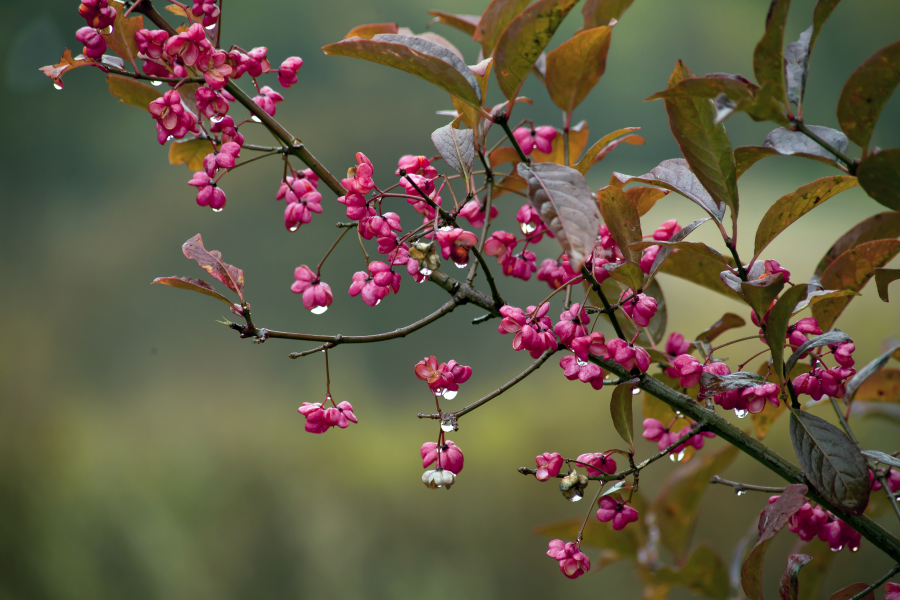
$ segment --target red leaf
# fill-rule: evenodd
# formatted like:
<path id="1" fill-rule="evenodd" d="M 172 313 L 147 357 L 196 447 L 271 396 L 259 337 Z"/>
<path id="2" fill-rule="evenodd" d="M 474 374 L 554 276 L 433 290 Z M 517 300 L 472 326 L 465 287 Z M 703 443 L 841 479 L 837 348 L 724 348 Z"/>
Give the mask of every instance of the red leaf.
<path id="1" fill-rule="evenodd" d="M 82 58 L 73 58 L 71 51 L 66 48 L 59 62 L 54 65 L 50 65 L 40 68 L 43 73 L 48 76 L 59 89 L 63 88 L 62 76 L 64 72 L 76 68 L 96 64 L 95 60 L 78 55 Z"/>
<path id="2" fill-rule="evenodd" d="M 182 249 L 185 256 L 190 259 L 196 260 L 200 266 L 216 279 L 238 294 L 239 298 L 243 303 L 244 274 L 242 270 L 223 262 L 219 251 L 213 250 L 208 252 L 203 245 L 201 235 L 198 234 L 183 244 Z"/>

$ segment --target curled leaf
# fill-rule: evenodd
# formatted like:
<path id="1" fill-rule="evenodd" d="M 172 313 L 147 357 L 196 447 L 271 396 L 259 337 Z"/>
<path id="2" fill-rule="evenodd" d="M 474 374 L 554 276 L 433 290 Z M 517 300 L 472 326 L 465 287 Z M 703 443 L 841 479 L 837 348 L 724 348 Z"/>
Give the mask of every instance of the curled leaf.
<path id="1" fill-rule="evenodd" d="M 80 55 L 74 59 L 70 50 L 66 48 L 59 62 L 54 65 L 48 65 L 39 69 L 52 80 L 53 84 L 59 89 L 64 88 L 62 77 L 65 72 L 84 66 L 95 65 L 97 61 Z"/>
<path id="2" fill-rule="evenodd" d="M 787 566 L 780 582 L 779 591 L 782 600 L 798 600 L 798 588 L 799 590 L 798 577 L 799 573 L 802 567 L 814 559 L 806 554 L 791 554 L 788 558 Z"/>
<path id="3" fill-rule="evenodd" d="M 233 302 L 224 296 L 220 294 L 208 283 L 202 280 L 183 277 L 161 277 L 153 280 L 150 284 L 159 284 L 181 289 L 193 291 L 209 296 L 221 301 L 227 305 L 232 306 Z"/>
<path id="4" fill-rule="evenodd" d="M 646 174 L 636 177 L 614 172 L 611 176 L 623 185 L 631 181 L 636 181 L 665 188 L 678 193 L 694 202 L 710 215 L 716 222 L 720 222 L 724 216 L 726 204 L 715 201 L 690 169 L 686 159 L 670 159 L 663 162 Z"/>
<path id="5" fill-rule="evenodd" d="M 397 23 L 380 23 L 378 24 L 366 24 L 357 26 L 351 29 L 343 38 L 346 39 L 357 37 L 364 39 L 371 39 L 378 34 L 397 34 L 399 30 Z"/>
<path id="6" fill-rule="evenodd" d="M 435 20 L 461 31 L 470 37 L 474 35 L 477 26 L 481 18 L 479 15 L 453 14 L 431 9 L 428 14 L 435 16 Z"/>
<path id="7" fill-rule="evenodd" d="M 242 270 L 223 262 L 220 252 L 215 250 L 208 251 L 204 248 L 201 235 L 198 234 L 183 244 L 182 248 L 184 255 L 188 258 L 196 261 L 204 270 L 237 294 L 243 303 L 244 274 Z"/>
<path id="8" fill-rule="evenodd" d="M 895 269 L 875 268 L 875 277 L 876 285 L 880 299 L 885 302 L 889 302 L 888 287 L 890 283 L 900 278 L 900 269 Z"/>

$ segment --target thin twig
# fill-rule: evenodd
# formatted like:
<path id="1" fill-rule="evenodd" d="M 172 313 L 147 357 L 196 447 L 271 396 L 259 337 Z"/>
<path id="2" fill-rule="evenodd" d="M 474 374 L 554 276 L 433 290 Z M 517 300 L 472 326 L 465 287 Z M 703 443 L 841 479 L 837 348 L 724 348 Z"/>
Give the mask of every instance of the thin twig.
<path id="1" fill-rule="evenodd" d="M 755 491 L 779 494 L 783 493 L 785 489 L 784 487 L 778 487 L 760 486 L 725 480 L 716 475 L 710 479 L 710 484 L 717 484 L 726 485 L 734 488 L 736 492 Z"/>
<path id="2" fill-rule="evenodd" d="M 873 591 L 885 583 L 889 579 L 899 572 L 900 572 L 900 564 L 897 564 L 889 571 L 877 581 L 848 600 L 860 600 Z"/>

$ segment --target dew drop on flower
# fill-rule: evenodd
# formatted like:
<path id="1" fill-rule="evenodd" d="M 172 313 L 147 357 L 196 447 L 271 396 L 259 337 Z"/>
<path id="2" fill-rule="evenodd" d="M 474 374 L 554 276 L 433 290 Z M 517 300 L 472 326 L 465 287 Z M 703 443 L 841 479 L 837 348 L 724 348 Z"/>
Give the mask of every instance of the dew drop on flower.
<path id="1" fill-rule="evenodd" d="M 57 83 L 54 83 L 53 86 L 56 90 L 62 90 L 63 88 L 63 86 Z"/>
<path id="2" fill-rule="evenodd" d="M 570 502 L 576 502 L 581 500 L 583 496 L 577 492 L 575 492 L 569 499 Z"/>
<path id="3" fill-rule="evenodd" d="M 834 552 L 840 552 L 843 548 L 843 546 L 840 546 L 836 548 L 832 548 L 830 549 Z"/>
<path id="4" fill-rule="evenodd" d="M 527 235 L 535 231 L 537 226 L 530 222 L 521 223 L 520 227 L 522 232 Z"/>
<path id="5" fill-rule="evenodd" d="M 219 115 L 213 117 L 209 120 L 213 123 L 219 123 L 223 121 L 224 117 Z"/>
<path id="6" fill-rule="evenodd" d="M 454 429 L 452 424 L 448 422 L 442 422 L 441 426 L 441 430 L 445 432 L 452 432 Z"/>
<path id="7" fill-rule="evenodd" d="M 255 116 L 251 116 L 251 120 L 258 123 L 261 123 L 261 121 L 258 117 L 254 115 Z"/>
<path id="8" fill-rule="evenodd" d="M 857 547 L 851 547 L 850 550 L 852 552 L 857 552 L 859 549 L 858 545 Z"/>
<path id="9" fill-rule="evenodd" d="M 676 462 L 676 456 L 674 454 L 670 454 L 669 457 L 669 458 L 672 462 Z"/>
<path id="10" fill-rule="evenodd" d="M 206 27 L 204 28 L 207 30 L 211 30 L 215 29 L 216 25 L 217 24 L 213 24 Z"/>
<path id="11" fill-rule="evenodd" d="M 381 303 L 382 299 L 378 299 L 375 304 L 374 306 L 378 306 Z"/>
<path id="12" fill-rule="evenodd" d="M 737 418 L 742 419 L 746 417 L 749 413 L 749 410 L 735 409 L 734 411 Z"/>
<path id="13" fill-rule="evenodd" d="M 298 223 L 296 224 L 291 226 L 289 229 L 290 232 L 294 232 L 298 230 L 300 226 L 300 224 Z"/>
<path id="14" fill-rule="evenodd" d="M 428 277 L 432 274 L 432 270 L 425 267 L 423 267 L 419 269 L 419 273 L 423 276 Z"/>
<path id="15" fill-rule="evenodd" d="M 737 496 L 741 496 L 745 494 L 747 492 L 744 490 L 735 490 L 735 492 Z"/>
<path id="16" fill-rule="evenodd" d="M 175 139 L 174 136 L 170 135 L 169 137 L 168 135 L 166 142 L 171 141 Z"/>
<path id="17" fill-rule="evenodd" d="M 641 392 L 640 388 L 637 388 L 637 387 L 632 390 L 632 394 L 635 395 L 639 394 Z"/>
<path id="18" fill-rule="evenodd" d="M 677 456 L 677 461 L 682 461 L 685 455 L 685 450 L 683 450 L 679 452 Z"/>
<path id="19" fill-rule="evenodd" d="M 450 400 L 454 399 L 458 394 L 458 391 L 445 390 L 442 394 L 442 395 L 445 399 Z"/>
<path id="20" fill-rule="evenodd" d="M 155 87 L 162 85 L 162 82 L 160 81 L 151 81 L 151 85 Z"/>
<path id="21" fill-rule="evenodd" d="M 219 213 L 223 211 L 223 208 L 217 208 L 212 209 L 214 213 Z"/>
<path id="22" fill-rule="evenodd" d="M 328 306 L 317 306 L 309 311 L 313 314 L 317 315 L 325 313 L 328 309 Z"/>
<path id="23" fill-rule="evenodd" d="M 464 264 L 454 263 L 457 268 L 462 269 L 467 267 L 467 264 Z"/>
<path id="24" fill-rule="evenodd" d="M 441 227 L 437 230 L 444 232 L 451 231 L 453 228 L 450 226 L 446 225 Z"/>
<path id="25" fill-rule="evenodd" d="M 109 28 L 109 30 L 106 35 L 112 35 L 114 30 L 112 25 L 110 25 Z"/>

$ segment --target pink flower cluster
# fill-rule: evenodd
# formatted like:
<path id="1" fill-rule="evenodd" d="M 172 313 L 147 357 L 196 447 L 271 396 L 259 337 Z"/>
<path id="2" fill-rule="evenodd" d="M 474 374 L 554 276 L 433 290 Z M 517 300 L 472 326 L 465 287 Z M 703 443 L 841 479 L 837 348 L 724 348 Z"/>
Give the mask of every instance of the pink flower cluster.
<path id="1" fill-rule="evenodd" d="M 555 453 L 545 453 L 538 455 L 535 459 L 538 468 L 535 473 L 535 477 L 540 481 L 545 481 L 558 475 L 564 462 L 561 454 Z"/>
<path id="2" fill-rule="evenodd" d="M 530 243 L 538 243 L 542 240 L 544 233 L 550 237 L 554 237 L 542 220 L 538 212 L 529 204 L 523 204 L 520 208 L 516 215 L 516 219 L 520 224 L 520 228 L 522 232 L 527 238 Z"/>
<path id="3" fill-rule="evenodd" d="M 804 541 L 810 541 L 817 536 L 833 550 L 838 552 L 846 546 L 853 551 L 858 550 L 862 535 L 829 512 L 817 506 L 813 507 L 807 502 L 791 517 L 788 523 L 788 530 L 795 533 Z M 772 496 L 769 500 L 770 504 L 776 501 L 780 496 Z"/>
<path id="4" fill-rule="evenodd" d="M 472 371 L 471 367 L 460 365 L 455 360 L 451 360 L 447 363 L 438 363 L 435 356 L 425 357 L 414 366 L 416 376 L 427 383 L 432 392 L 436 395 L 441 395 L 448 399 L 454 398 L 458 391 L 459 385 L 466 382 L 471 376 Z"/>
<path id="5" fill-rule="evenodd" d="M 586 555 L 580 552 L 578 545 L 570 542 L 566 543 L 558 539 L 554 539 L 549 543 L 548 556 L 559 561 L 560 570 L 568 579 L 575 579 L 579 577 L 590 570 L 590 560 Z"/>
<path id="6" fill-rule="evenodd" d="M 203 27 L 210 27 L 216 24 L 220 14 L 220 9 L 216 0 L 194 0 L 194 4 L 190 11 L 195 19 L 202 19 L 202 23 Z"/>
<path id="7" fill-rule="evenodd" d="M 546 316 L 550 308 L 549 303 L 544 303 L 540 307 L 528 306 L 526 311 L 508 304 L 499 309 L 503 318 L 497 330 L 502 334 L 515 333 L 512 345 L 514 351 L 525 350 L 535 359 L 549 349 L 555 349 L 557 345 L 557 340 L 552 328 L 552 323 L 550 318 Z"/>
<path id="8" fill-rule="evenodd" d="M 287 230 L 292 232 L 297 230 L 304 224 L 311 223 L 311 213 L 322 213 L 321 202 L 322 198 L 321 193 L 317 191 L 318 177 L 309 168 L 301 172 L 287 177 L 280 185 L 276 195 L 276 200 L 286 199 L 286 203 L 284 215 L 284 223 Z"/>
<path id="9" fill-rule="evenodd" d="M 354 273 L 349 291 L 349 296 L 361 295 L 365 304 L 373 307 L 379 304 L 389 292 L 398 293 L 400 285 L 400 274 L 392 271 L 391 267 L 381 261 L 371 261 L 368 266 L 368 271 L 361 271 Z"/>
<path id="10" fill-rule="evenodd" d="M 845 382 L 856 373 L 855 369 L 835 367 L 830 369 L 816 368 L 808 373 L 804 373 L 795 377 L 792 383 L 796 392 L 811 396 L 815 400 L 819 400 L 825 395 L 836 398 L 843 398 L 846 392 Z"/>
<path id="11" fill-rule="evenodd" d="M 307 432 L 320 434 L 335 426 L 342 428 L 348 427 L 350 422 L 357 423 L 357 419 L 354 414 L 353 409 L 349 402 L 344 401 L 334 406 L 323 410 L 323 403 L 303 403 L 298 410 L 306 419 L 306 423 L 305 428 Z"/>
<path id="12" fill-rule="evenodd" d="M 504 275 L 515 277 L 526 281 L 530 279 L 532 273 L 536 271 L 536 256 L 533 252 L 523 249 L 522 253 L 512 254 L 518 242 L 514 235 L 503 231 L 496 231 L 485 241 L 484 250 L 485 254 L 496 257 Z"/>
<path id="13" fill-rule="evenodd" d="M 345 205 L 347 217 L 353 220 L 358 221 L 368 216 L 373 216 L 377 214 L 374 208 L 369 205 L 365 197 L 375 186 L 373 178 L 374 170 L 372 163 L 362 152 L 356 154 L 357 167 L 348 171 L 348 177 L 341 181 L 343 187 L 347 190 L 347 194 L 338 198 L 337 201 Z"/>
<path id="14" fill-rule="evenodd" d="M 444 259 L 450 259 L 459 267 L 467 265 L 469 261 L 469 250 L 478 243 L 478 238 L 472 233 L 459 228 L 454 228 L 444 231 L 437 232 L 437 240 L 440 247 L 442 255 Z"/>
<path id="15" fill-rule="evenodd" d="M 463 205 L 458 214 L 459 217 L 464 218 L 469 221 L 470 225 L 475 228 L 479 228 L 483 226 L 486 219 L 487 210 L 486 205 L 474 197 Z M 492 203 L 490 211 L 490 218 L 493 219 L 497 217 L 498 213 L 498 209 Z"/>
<path id="16" fill-rule="evenodd" d="M 657 311 L 657 301 L 653 298 L 642 293 L 634 294 L 629 288 L 621 292 L 620 299 L 621 306 L 624 311 L 634 322 L 638 327 L 646 327 Z"/>
<path id="17" fill-rule="evenodd" d="M 891 469 L 889 468 L 885 475 L 887 484 L 890 490 L 895 493 L 900 492 L 900 471 Z M 877 491 L 882 489 L 882 485 L 880 481 L 876 480 L 874 474 L 870 469 L 869 473 L 871 486 L 873 491 Z"/>
<path id="18" fill-rule="evenodd" d="M 630 523 L 635 522 L 639 519 L 639 514 L 637 510 L 622 501 L 611 496 L 603 496 L 599 502 L 599 508 L 596 514 L 597 519 L 602 522 L 612 522 L 613 529 L 617 531 L 621 530 Z"/>
<path id="19" fill-rule="evenodd" d="M 319 277 L 310 268 L 305 265 L 301 265 L 294 270 L 295 281 L 291 286 L 291 291 L 298 294 L 302 294 L 302 298 L 303 306 L 315 314 L 320 314 L 326 311 L 328 307 L 332 304 L 333 298 L 330 286 L 326 283 L 320 281 Z"/>
<path id="20" fill-rule="evenodd" d="M 544 153 L 549 153 L 552 149 L 552 141 L 557 137 L 557 130 L 551 126 L 540 126 L 535 129 L 528 127 L 520 127 L 513 131 L 513 136 L 525 155 L 529 155 L 535 148 Z"/>
<path id="21" fill-rule="evenodd" d="M 450 471 L 457 475 L 462 471 L 464 464 L 464 458 L 463 454 L 453 441 L 447 440 L 440 445 L 434 442 L 427 442 L 423 444 L 420 450 L 423 462 L 422 467 L 426 468 L 437 461 L 437 465 L 442 469 Z"/>
<path id="22" fill-rule="evenodd" d="M 649 441 L 656 441 L 660 452 L 666 449 L 685 436 L 692 430 L 696 423 L 693 422 L 676 432 L 670 431 L 670 429 L 657 419 L 649 418 L 643 421 L 643 432 L 642 436 Z M 689 445 L 698 450 L 702 449 L 704 445 L 704 438 L 711 438 L 716 436 L 712 433 L 703 431 L 694 435 L 671 451 L 670 455 L 677 455 L 686 450 Z"/>
<path id="23" fill-rule="evenodd" d="M 108 5 L 108 0 L 83 0 L 78 8 L 78 12 L 86 21 L 89 27 L 95 29 L 104 29 L 114 23 L 116 16 L 116 10 Z"/>
<path id="24" fill-rule="evenodd" d="M 616 463 L 608 454 L 600 453 L 586 453 L 578 456 L 576 461 L 585 465 L 591 465 L 585 467 L 589 476 L 597 476 L 602 474 L 606 474 L 610 475 L 616 473 Z"/>
<path id="25" fill-rule="evenodd" d="M 165 144 L 170 136 L 177 139 L 184 137 L 189 132 L 199 134 L 196 117 L 184 108 L 180 95 L 177 90 L 171 90 L 150 103 L 148 108 L 151 115 L 157 122 L 158 143 Z"/>
<path id="26" fill-rule="evenodd" d="M 573 271 L 567 255 L 563 254 L 559 260 L 549 259 L 545 259 L 538 268 L 536 277 L 540 281 L 545 281 L 551 289 L 557 289 L 565 284 L 574 285 L 582 281 L 578 274 Z"/>
<path id="27" fill-rule="evenodd" d="M 726 410 L 734 410 L 741 414 L 751 413 L 755 414 L 760 412 L 764 409 L 767 402 L 776 407 L 781 403 L 778 397 L 780 389 L 778 385 L 773 383 L 765 383 L 721 392 L 712 395 L 713 401 Z M 731 375 L 731 370 L 725 363 L 717 362 L 706 365 L 701 364 L 697 358 L 687 354 L 681 354 L 674 359 L 672 368 L 667 370 L 667 374 L 680 379 L 679 383 L 684 388 L 694 387 L 699 384 L 701 375 L 705 372 L 720 376 Z M 701 388 L 701 395 L 708 396 L 707 388 Z"/>

